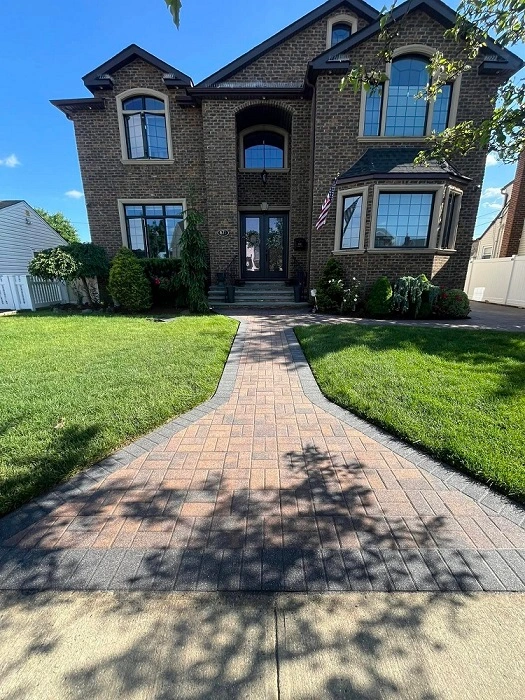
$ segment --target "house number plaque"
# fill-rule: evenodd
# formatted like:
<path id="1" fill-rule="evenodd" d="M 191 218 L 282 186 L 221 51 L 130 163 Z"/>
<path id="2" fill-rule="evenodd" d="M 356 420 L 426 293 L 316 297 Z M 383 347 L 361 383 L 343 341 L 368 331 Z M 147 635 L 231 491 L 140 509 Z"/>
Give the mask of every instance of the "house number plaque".
<path id="1" fill-rule="evenodd" d="M 219 237 L 223 237 L 224 238 L 229 236 L 230 235 L 230 231 L 227 229 L 220 229 L 218 232 Z"/>

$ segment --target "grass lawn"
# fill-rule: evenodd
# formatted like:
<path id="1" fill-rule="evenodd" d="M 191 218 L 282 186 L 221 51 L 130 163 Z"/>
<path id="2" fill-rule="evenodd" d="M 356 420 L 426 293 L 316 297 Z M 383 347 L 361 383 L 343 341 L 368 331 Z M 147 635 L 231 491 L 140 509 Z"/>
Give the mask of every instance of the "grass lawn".
<path id="1" fill-rule="evenodd" d="M 336 403 L 404 438 L 449 463 L 471 473 L 525 502 L 525 334 L 503 332 L 406 327 L 354 326 L 344 324 L 297 328 L 296 332 L 319 386 L 326 396 Z"/>
<path id="2" fill-rule="evenodd" d="M 182 316 L 169 323 L 154 323 L 141 317 L 64 315 L 37 313 L 0 318 L 0 513 L 5 513 L 171 418 L 188 410 L 210 397 L 216 389 L 236 330 L 236 322 L 221 316 L 194 317 Z"/>

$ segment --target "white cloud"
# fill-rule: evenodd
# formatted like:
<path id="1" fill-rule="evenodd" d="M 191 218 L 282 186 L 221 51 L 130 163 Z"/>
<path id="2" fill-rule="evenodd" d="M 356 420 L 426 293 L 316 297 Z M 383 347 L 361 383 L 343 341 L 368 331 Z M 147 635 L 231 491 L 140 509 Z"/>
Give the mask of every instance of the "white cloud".
<path id="1" fill-rule="evenodd" d="M 496 199 L 494 198 L 502 199 L 503 197 L 501 192 L 501 188 L 497 187 L 488 187 L 483 190 L 481 197 L 483 199 Z"/>
<path id="2" fill-rule="evenodd" d="M 486 167 L 494 166 L 498 164 L 500 162 L 499 161 L 496 155 L 492 153 L 487 154 L 486 163 Z"/>
<path id="3" fill-rule="evenodd" d="M 500 210 L 502 206 L 502 202 L 498 203 L 499 202 L 487 202 L 483 204 L 484 208 L 496 210 Z"/>
<path id="4" fill-rule="evenodd" d="M 13 168 L 21 164 L 19 160 L 15 154 L 12 154 L 3 159 L 0 159 L 0 166 L 4 166 L 6 167 Z"/>
<path id="5" fill-rule="evenodd" d="M 65 193 L 66 196 L 73 199 L 80 199 L 84 196 L 83 192 L 80 191 L 75 189 L 73 189 L 66 192 Z"/>

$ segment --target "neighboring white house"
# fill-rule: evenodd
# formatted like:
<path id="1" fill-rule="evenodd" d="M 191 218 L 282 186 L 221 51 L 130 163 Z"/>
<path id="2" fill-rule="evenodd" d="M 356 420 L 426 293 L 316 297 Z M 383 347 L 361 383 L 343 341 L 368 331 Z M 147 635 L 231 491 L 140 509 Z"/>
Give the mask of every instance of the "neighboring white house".
<path id="1" fill-rule="evenodd" d="M 466 277 L 465 290 L 470 299 L 512 306 L 525 307 L 525 151 L 520 156 L 514 180 L 503 188 L 504 202 L 501 210 L 480 238 L 473 242 L 471 259 Z"/>
<path id="2" fill-rule="evenodd" d="M 491 259 L 500 257 L 501 246 L 505 229 L 509 208 L 509 204 L 512 192 L 513 182 L 511 182 L 501 189 L 504 199 L 501 209 L 485 230 L 481 237 L 473 241 L 471 252 L 471 257 L 475 259 Z"/>
<path id="3" fill-rule="evenodd" d="M 28 266 L 35 252 L 67 243 L 32 207 L 22 200 L 0 200 L 0 311 L 8 309 L 34 309 L 68 301 L 67 287 L 60 282 L 47 282 L 31 277 L 28 273 Z"/>

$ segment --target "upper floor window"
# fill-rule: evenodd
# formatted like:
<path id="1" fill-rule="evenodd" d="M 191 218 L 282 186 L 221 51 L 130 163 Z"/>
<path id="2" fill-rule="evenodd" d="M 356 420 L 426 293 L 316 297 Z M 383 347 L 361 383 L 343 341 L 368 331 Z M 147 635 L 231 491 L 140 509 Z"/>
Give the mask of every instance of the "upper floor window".
<path id="1" fill-rule="evenodd" d="M 248 130 L 241 134 L 241 167 L 248 169 L 266 170 L 271 169 L 284 169 L 286 166 L 287 136 L 285 131 L 277 128 L 261 127 Z"/>
<path id="2" fill-rule="evenodd" d="M 166 121 L 166 105 L 163 99 L 147 95 L 136 95 L 122 101 L 122 112 L 126 141 L 128 159 L 169 159 L 169 154 Z"/>
<path id="3" fill-rule="evenodd" d="M 369 90 L 366 96 L 363 125 L 363 136 L 424 137 L 434 132 L 442 132 L 451 122 L 451 112 L 453 84 L 446 84 L 434 100 L 428 100 L 418 94 L 425 90 L 430 81 L 429 68 L 430 60 L 425 56 L 414 54 L 407 54 L 396 57 L 391 63 L 389 79 L 385 83 Z"/>
<path id="4" fill-rule="evenodd" d="M 357 31 L 357 17 L 345 13 L 341 13 L 328 19 L 327 26 L 326 48 L 328 49 L 347 39 Z"/>
<path id="5" fill-rule="evenodd" d="M 141 257 L 180 258 L 180 240 L 183 229 L 183 204 L 143 204 L 137 203 L 135 204 L 124 204 L 123 210 L 126 228 L 127 244 L 130 249 Z"/>
<path id="6" fill-rule="evenodd" d="M 352 32 L 352 28 L 349 24 L 340 22 L 336 24 L 332 25 L 331 32 L 331 47 L 350 37 Z"/>

